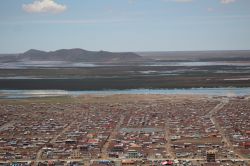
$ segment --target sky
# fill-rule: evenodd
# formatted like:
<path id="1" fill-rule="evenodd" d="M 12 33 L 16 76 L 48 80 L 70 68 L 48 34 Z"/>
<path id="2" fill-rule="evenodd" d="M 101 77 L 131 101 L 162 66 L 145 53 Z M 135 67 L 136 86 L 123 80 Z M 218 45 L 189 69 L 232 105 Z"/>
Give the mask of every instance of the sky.
<path id="1" fill-rule="evenodd" d="M 24 52 L 30 49 L 36 49 L 50 51 L 59 49 L 78 48 L 95 51 L 102 50 L 119 52 L 126 51 L 173 51 L 218 50 L 250 50 L 250 0 L 1 0 L 0 5 L 0 53 L 19 53 Z"/>

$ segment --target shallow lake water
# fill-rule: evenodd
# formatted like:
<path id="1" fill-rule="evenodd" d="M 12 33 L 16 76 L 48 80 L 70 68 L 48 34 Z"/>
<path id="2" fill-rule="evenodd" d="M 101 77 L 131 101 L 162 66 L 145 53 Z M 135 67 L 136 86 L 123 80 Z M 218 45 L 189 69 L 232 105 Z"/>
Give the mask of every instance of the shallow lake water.
<path id="1" fill-rule="evenodd" d="M 118 94 L 194 94 L 201 95 L 222 96 L 243 96 L 250 95 L 250 88 L 192 88 L 188 89 L 139 89 L 117 90 L 112 90 L 82 91 L 76 91 L 54 90 L 0 90 L 0 98 L 11 98 L 16 99 L 21 98 L 42 97 L 64 96 L 77 96 L 87 94 L 107 95 Z"/>

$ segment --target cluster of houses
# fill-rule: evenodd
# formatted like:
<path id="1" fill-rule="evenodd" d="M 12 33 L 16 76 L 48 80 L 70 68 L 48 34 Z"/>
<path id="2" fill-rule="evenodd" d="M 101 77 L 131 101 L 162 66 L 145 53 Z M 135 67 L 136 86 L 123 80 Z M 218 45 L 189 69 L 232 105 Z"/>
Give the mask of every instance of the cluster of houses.
<path id="1" fill-rule="evenodd" d="M 250 113 L 250 102 L 249 100 L 239 99 L 234 99 L 229 102 L 222 110 L 217 113 L 216 117 L 218 122 L 219 122 L 223 129 L 227 137 L 233 145 L 234 149 L 240 152 L 244 157 L 249 158 L 250 156 L 250 119 L 249 121 Z"/>
<path id="2" fill-rule="evenodd" d="M 223 140 L 223 135 L 214 122 L 210 113 L 215 106 L 219 104 L 219 100 L 205 97 L 186 98 L 176 97 L 172 99 L 170 97 L 165 99 L 141 101 L 132 101 L 116 102 L 116 103 L 98 100 L 94 102 L 80 102 L 77 100 L 74 102 L 59 103 L 58 101 L 52 101 L 48 103 L 37 102 L 33 103 L 13 104 L 4 104 L 0 105 L 0 161 L 17 160 L 41 160 L 45 161 L 80 160 L 97 160 L 91 165 L 117 165 L 116 160 L 121 165 L 162 165 L 162 163 L 173 165 L 182 165 L 192 165 L 192 161 L 188 161 L 188 159 L 195 159 L 206 161 L 208 157 L 208 152 L 213 151 L 214 156 L 209 158 L 212 160 L 219 159 L 235 159 L 239 158 L 235 152 L 231 150 Z M 249 121 L 250 113 L 250 102 L 246 100 L 234 99 L 229 102 L 222 110 L 216 112 L 216 120 L 223 129 L 232 144 L 239 153 L 249 158 L 250 150 L 250 125 Z M 183 164 L 186 159 L 186 164 Z"/>
<path id="3" fill-rule="evenodd" d="M 166 148 L 166 136 L 165 127 L 166 123 L 165 112 L 159 110 L 160 105 L 154 103 L 150 103 L 138 102 L 128 109 L 133 110 L 131 113 L 130 111 L 124 114 L 125 118 L 120 128 L 116 133 L 115 138 L 111 140 L 108 149 L 108 153 L 109 157 L 116 158 L 166 158 L 170 157 Z"/>
<path id="4" fill-rule="evenodd" d="M 180 103 L 176 105 L 174 110 L 170 112 L 170 117 L 171 117 L 169 122 L 170 126 L 171 136 L 172 149 L 173 149 L 177 158 L 206 158 L 206 152 L 210 150 L 217 150 L 217 158 L 226 158 L 228 157 L 233 158 L 234 156 L 230 152 L 223 141 L 221 134 L 218 130 L 215 125 L 212 121 L 209 113 L 218 103 L 218 101 L 207 100 L 203 100 L 191 101 L 187 100 L 184 103 Z"/>
<path id="5" fill-rule="evenodd" d="M 43 148 L 43 152 L 41 156 L 42 159 L 61 159 L 65 158 L 69 159 L 90 158 L 100 158 L 102 154 L 103 147 L 106 143 L 117 124 L 121 114 L 121 110 L 117 109 L 113 106 L 108 104 L 103 104 L 91 105 L 85 104 L 78 108 L 73 112 L 70 113 L 74 116 L 71 120 L 71 122 L 62 133 L 59 134 L 56 138 Z"/>
<path id="6" fill-rule="evenodd" d="M 16 104 L 8 105 L 1 105 L 0 109 L 1 114 L 8 114 L 8 116 L 1 116 L 0 119 L 7 122 L 0 127 L 0 160 L 12 160 L 19 159 L 26 160 L 35 159 L 39 150 L 47 144 L 52 139 L 66 127 L 71 121 L 71 115 L 69 111 L 74 109 L 76 106 L 72 104 L 70 105 L 61 104 L 57 103 L 53 104 L 37 103 L 39 104 L 33 103 L 32 104 L 14 105 Z"/>

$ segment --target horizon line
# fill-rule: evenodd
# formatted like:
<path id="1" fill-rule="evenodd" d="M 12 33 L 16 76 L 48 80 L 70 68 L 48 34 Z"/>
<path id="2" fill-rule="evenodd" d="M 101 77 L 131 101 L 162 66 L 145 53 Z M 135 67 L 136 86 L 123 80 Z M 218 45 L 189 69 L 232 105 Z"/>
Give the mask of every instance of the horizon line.
<path id="1" fill-rule="evenodd" d="M 126 52 L 139 53 L 143 53 L 150 52 L 148 53 L 156 52 L 154 53 L 167 52 L 214 52 L 218 51 L 216 52 L 225 51 L 250 51 L 250 49 L 215 49 L 199 50 L 164 50 L 166 51 L 160 50 L 155 51 L 151 50 L 134 51 L 110 51 L 102 49 L 98 50 L 91 50 L 80 48 L 64 48 L 52 50 L 47 50 L 37 49 L 31 48 L 33 49 L 29 49 L 23 52 L 4 53 L 0 53 L 2 55 L 7 54 L 5 55 L 12 54 L 21 54 L 26 52 L 30 50 L 34 50 L 48 52 L 52 52 L 60 50 L 66 50 L 79 49 L 87 51 L 99 52 L 100 51 L 111 52 L 115 52 L 119 53 Z"/>

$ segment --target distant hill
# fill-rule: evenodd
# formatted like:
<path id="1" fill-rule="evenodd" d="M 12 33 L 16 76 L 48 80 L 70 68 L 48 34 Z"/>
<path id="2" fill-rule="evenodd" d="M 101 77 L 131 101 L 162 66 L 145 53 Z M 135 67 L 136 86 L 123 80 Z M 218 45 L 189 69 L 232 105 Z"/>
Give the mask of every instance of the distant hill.
<path id="1" fill-rule="evenodd" d="M 138 62 L 143 61 L 147 58 L 144 58 L 134 53 L 130 52 L 118 52 L 96 51 L 89 51 L 81 49 L 62 49 L 48 52 L 39 50 L 32 49 L 20 54 L 14 54 L 0 55 L 0 62 L 31 61 L 57 61 L 78 62 L 83 62 L 104 63 L 113 63 L 134 62 Z"/>
<path id="2" fill-rule="evenodd" d="M 32 64 L 31 61 L 39 62 L 46 62 L 50 61 L 52 65 L 53 64 L 60 61 L 72 63 L 133 63 L 145 62 L 180 61 L 250 61 L 250 50 L 222 51 L 177 51 L 155 52 L 135 52 L 137 53 L 129 52 L 118 52 L 96 51 L 89 51 L 82 49 L 77 48 L 73 49 L 62 49 L 54 51 L 49 51 L 49 52 L 38 50 L 32 49 L 20 54 L 0 54 L 0 63 L 4 63 L 9 62 L 13 63 L 17 62 L 29 64 Z"/>

